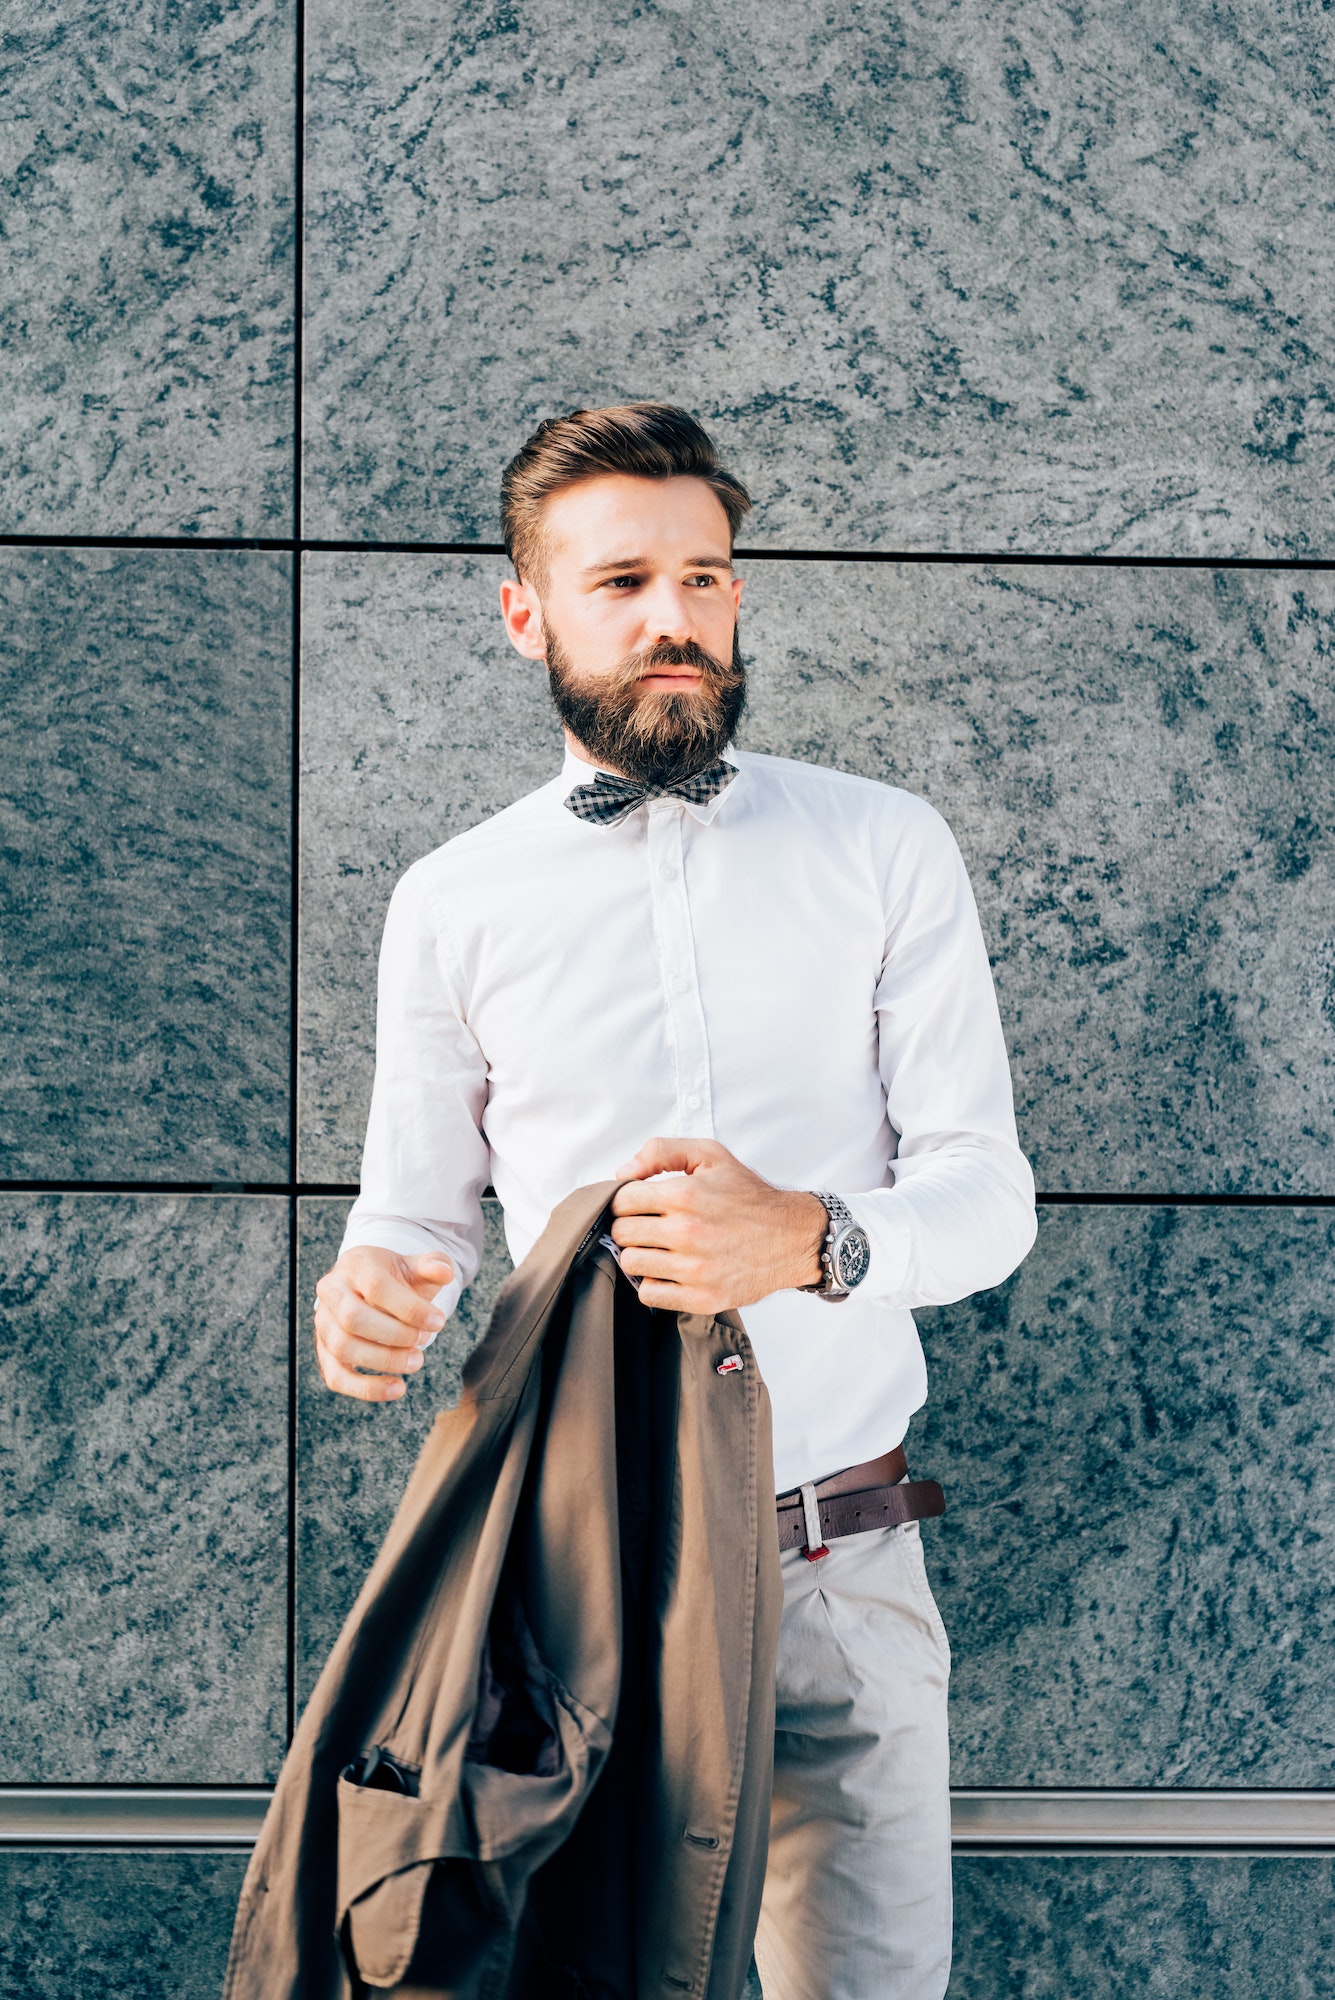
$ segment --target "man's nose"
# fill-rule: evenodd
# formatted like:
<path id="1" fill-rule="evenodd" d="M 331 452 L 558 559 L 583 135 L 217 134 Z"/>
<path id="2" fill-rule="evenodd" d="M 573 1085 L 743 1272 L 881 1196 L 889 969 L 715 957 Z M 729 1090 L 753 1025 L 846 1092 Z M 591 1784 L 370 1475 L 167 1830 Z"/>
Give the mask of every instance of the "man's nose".
<path id="1" fill-rule="evenodd" d="M 646 634 L 649 643 L 684 644 L 695 637 L 694 609 L 686 591 L 679 586 L 666 582 L 654 589 L 651 598 L 644 606 Z"/>

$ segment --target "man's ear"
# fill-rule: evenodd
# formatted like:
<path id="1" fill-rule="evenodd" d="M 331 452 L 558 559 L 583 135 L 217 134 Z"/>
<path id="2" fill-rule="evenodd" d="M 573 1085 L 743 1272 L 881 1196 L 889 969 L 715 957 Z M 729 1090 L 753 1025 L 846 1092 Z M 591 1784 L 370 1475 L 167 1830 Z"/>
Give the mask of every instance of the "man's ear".
<path id="1" fill-rule="evenodd" d="M 503 580 L 500 585 L 500 606 L 509 639 L 517 651 L 526 658 L 539 661 L 546 659 L 546 639 L 540 600 L 534 587 L 517 578 Z"/>

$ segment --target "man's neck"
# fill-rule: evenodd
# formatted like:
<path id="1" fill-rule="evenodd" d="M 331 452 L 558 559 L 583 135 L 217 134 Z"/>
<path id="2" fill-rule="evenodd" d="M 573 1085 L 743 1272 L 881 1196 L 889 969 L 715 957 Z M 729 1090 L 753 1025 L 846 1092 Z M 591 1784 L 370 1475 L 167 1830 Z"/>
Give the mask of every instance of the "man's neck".
<path id="1" fill-rule="evenodd" d="M 607 762 L 596 760 L 592 753 L 565 727 L 563 731 L 567 752 L 595 772 L 604 772 L 610 775 L 630 780 L 630 774 Z"/>

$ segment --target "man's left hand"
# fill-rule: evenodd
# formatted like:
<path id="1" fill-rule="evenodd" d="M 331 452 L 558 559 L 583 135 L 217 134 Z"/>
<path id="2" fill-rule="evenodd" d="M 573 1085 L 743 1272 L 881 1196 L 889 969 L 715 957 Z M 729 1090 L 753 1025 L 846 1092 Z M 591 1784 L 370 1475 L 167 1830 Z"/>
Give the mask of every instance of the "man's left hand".
<path id="1" fill-rule="evenodd" d="M 711 1314 L 748 1305 L 775 1292 L 819 1283 L 822 1273 L 819 1252 L 829 1222 L 824 1205 L 813 1194 L 774 1188 L 711 1139 L 652 1139 L 618 1173 L 626 1179 L 614 1198 L 612 1235 L 621 1250 L 623 1271 L 642 1280 L 640 1296 L 645 1305 L 679 1312 Z"/>

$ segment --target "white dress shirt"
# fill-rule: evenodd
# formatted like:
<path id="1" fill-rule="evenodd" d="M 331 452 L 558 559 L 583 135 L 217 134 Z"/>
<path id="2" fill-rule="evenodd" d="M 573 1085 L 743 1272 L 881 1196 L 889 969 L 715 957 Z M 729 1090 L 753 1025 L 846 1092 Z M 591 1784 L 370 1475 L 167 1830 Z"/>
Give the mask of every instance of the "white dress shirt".
<path id="1" fill-rule="evenodd" d="M 1007 1059 L 975 903 L 956 843 L 935 809 L 903 791 L 803 763 L 732 751 L 739 776 L 705 807 L 655 800 L 611 827 L 578 820 L 562 801 L 593 769 L 569 753 L 560 777 L 416 863 L 395 888 L 380 961 L 377 1064 L 360 1188 L 343 1243 L 449 1255 L 457 1275 L 438 1301 L 448 1313 L 479 1265 L 482 1190 L 495 1186 L 514 1260 L 522 1259 L 565 1194 L 614 1174 L 652 1136 L 711 1136 L 776 1186 L 837 1192 L 871 1239 L 869 1274 L 840 1304 L 786 1290 L 742 1312 L 773 1402 L 776 1485 L 781 1491 L 892 1449 L 926 1396 L 926 1367 L 911 1308 L 949 1302 L 1002 1281 L 1027 1253 L 1035 1234 L 1033 1178 L 1017 1143 Z"/>

